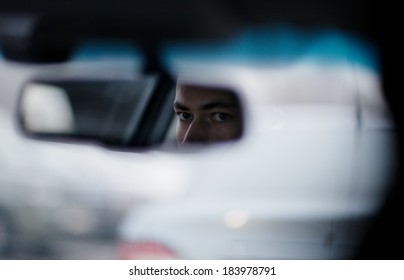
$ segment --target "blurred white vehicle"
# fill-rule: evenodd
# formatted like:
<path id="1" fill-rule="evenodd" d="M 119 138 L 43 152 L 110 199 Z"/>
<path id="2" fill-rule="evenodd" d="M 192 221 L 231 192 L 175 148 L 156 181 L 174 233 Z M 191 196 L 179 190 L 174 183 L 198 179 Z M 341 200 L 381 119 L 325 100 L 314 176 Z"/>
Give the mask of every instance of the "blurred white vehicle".
<path id="1" fill-rule="evenodd" d="M 377 216 L 385 196 L 386 186 L 391 178 L 394 165 L 395 149 L 394 125 L 391 121 L 381 90 L 379 76 L 373 69 L 359 64 L 353 59 L 332 61 L 298 60 L 274 66 L 270 64 L 229 66 L 225 63 L 216 62 L 216 68 L 207 62 L 178 64 L 180 75 L 184 82 L 210 86 L 230 87 L 239 93 L 245 109 L 245 133 L 240 141 L 194 151 L 186 155 L 169 157 L 164 163 L 182 171 L 183 181 L 178 183 L 178 193 L 167 198 L 151 200 L 128 214 L 119 228 L 118 257 L 124 259 L 349 259 L 355 258 L 373 218 Z M 161 185 L 157 190 L 164 190 L 167 185 Z"/>

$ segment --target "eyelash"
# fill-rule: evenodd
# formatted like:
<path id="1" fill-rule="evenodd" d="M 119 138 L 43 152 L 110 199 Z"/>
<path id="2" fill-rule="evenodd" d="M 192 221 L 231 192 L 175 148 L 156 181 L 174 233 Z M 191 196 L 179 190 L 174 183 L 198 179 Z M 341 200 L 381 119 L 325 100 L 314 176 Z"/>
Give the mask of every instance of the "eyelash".
<path id="1" fill-rule="evenodd" d="M 217 112 L 218 113 L 213 113 L 211 118 L 215 121 L 218 122 L 224 122 L 230 119 L 231 117 L 231 115 L 227 113 Z M 217 120 L 215 117 L 220 115 L 224 116 L 224 120 Z"/>
<path id="2" fill-rule="evenodd" d="M 185 112 L 177 112 L 177 116 L 178 115 L 180 120 L 183 121 L 187 121 L 191 120 L 193 116 L 192 115 L 192 114 Z M 183 115 L 185 114 L 186 114 L 190 116 L 190 118 L 188 119 L 185 118 L 184 120 Z"/>
<path id="3" fill-rule="evenodd" d="M 231 114 L 220 112 L 215 112 L 217 113 L 213 113 L 210 115 L 210 119 L 211 119 L 214 121 L 219 123 L 224 122 L 228 120 L 232 117 Z M 175 114 L 177 114 L 181 122 L 182 121 L 189 121 L 193 119 L 193 115 L 191 113 L 185 112 L 178 112 Z M 184 118 L 184 115 L 189 115 L 189 118 Z M 219 117 L 219 119 L 216 118 Z M 223 118 L 224 116 L 224 120 Z"/>

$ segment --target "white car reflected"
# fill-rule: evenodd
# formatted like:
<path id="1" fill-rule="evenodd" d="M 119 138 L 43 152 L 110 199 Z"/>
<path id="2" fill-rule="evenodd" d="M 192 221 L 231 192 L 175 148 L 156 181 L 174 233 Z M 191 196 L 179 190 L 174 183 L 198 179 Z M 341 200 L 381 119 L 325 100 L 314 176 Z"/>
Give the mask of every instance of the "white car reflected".
<path id="1" fill-rule="evenodd" d="M 371 222 L 377 214 L 385 196 L 385 187 L 392 175 L 395 153 L 394 127 L 383 99 L 378 75 L 365 67 L 353 67 L 349 64 L 307 63 L 303 62 L 265 70 L 240 67 L 233 72 L 208 70 L 201 66 L 190 75 L 184 74 L 183 79 L 189 82 L 207 85 L 235 86 L 244 101 L 247 131 L 240 141 L 212 147 L 183 156 L 176 156 L 176 168 L 182 170 L 187 179 L 184 183 L 182 192 L 171 198 L 150 201 L 128 213 L 119 228 L 118 257 L 124 259 L 353 259 Z M 163 184 L 157 188 L 163 192 L 167 186 Z"/>

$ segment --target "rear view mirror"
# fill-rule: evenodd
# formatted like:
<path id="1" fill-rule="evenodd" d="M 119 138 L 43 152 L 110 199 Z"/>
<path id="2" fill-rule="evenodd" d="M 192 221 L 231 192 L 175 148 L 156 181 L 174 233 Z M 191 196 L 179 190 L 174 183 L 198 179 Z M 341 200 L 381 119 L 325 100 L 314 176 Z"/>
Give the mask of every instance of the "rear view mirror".
<path id="1" fill-rule="evenodd" d="M 163 76 L 142 76 L 132 80 L 84 79 L 41 79 L 33 80 L 26 84 L 22 91 L 18 108 L 20 126 L 26 135 L 44 140 L 90 141 L 117 148 L 135 148 L 163 144 L 173 145 L 182 148 L 235 140 L 241 137 L 243 130 L 243 119 L 240 101 L 236 93 L 231 89 L 223 87 L 202 85 L 181 82 L 173 83 L 169 77 Z"/>

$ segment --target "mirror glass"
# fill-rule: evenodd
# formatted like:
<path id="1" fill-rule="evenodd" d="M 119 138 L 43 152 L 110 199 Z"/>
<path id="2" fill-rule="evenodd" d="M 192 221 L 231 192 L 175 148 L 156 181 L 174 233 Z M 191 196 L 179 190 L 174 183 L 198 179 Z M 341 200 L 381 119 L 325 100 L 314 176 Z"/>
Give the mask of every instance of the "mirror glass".
<path id="1" fill-rule="evenodd" d="M 235 92 L 230 88 L 178 82 L 168 82 L 154 76 L 140 78 L 134 81 L 101 79 L 97 80 L 74 79 L 60 80 L 33 80 L 26 84 L 22 91 L 19 107 L 20 126 L 27 135 L 46 140 L 52 139 L 79 140 L 91 141 L 118 147 L 133 147 L 166 144 L 182 148 L 192 146 L 198 146 L 237 139 L 241 137 L 243 128 L 241 104 Z"/>
<path id="2" fill-rule="evenodd" d="M 226 88 L 204 86 L 200 85 L 183 83 L 179 82 L 176 87 L 176 96 L 173 104 L 174 110 L 177 116 L 176 135 L 176 140 L 179 147 L 182 147 L 195 144 L 208 144 L 234 140 L 241 137 L 243 129 L 243 121 L 241 105 L 237 95 L 233 90 Z"/>
<path id="3" fill-rule="evenodd" d="M 131 136 L 135 133 L 150 97 L 155 83 L 155 77 L 147 77 L 134 81 L 112 80 L 59 80 L 55 81 L 35 80 L 28 83 L 23 89 L 19 106 L 21 128 L 28 134 L 47 138 L 54 137 L 65 137 L 69 138 L 97 140 L 107 144 L 122 145 L 130 141 Z"/>

